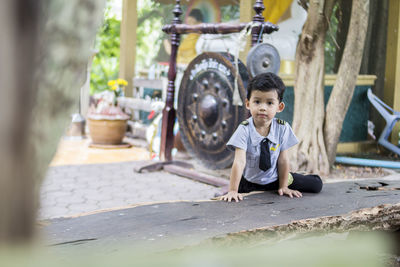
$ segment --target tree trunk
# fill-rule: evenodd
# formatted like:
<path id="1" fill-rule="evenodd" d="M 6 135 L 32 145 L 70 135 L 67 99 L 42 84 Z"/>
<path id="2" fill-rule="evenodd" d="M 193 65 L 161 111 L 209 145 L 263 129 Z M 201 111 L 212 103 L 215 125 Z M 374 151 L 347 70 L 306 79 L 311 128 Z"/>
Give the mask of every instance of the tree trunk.
<path id="1" fill-rule="evenodd" d="M 365 39 L 368 26 L 369 0 L 353 0 L 351 20 L 350 21 L 349 31 L 341 63 L 339 69 L 337 78 L 327 105 L 324 130 L 325 142 L 330 166 L 334 163 L 337 145 L 338 144 L 343 122 L 353 95 L 361 63 Z"/>
<path id="2" fill-rule="evenodd" d="M 0 80 L 2 84 L 0 102 L 0 147 L 0 231 L 0 241 L 4 242 L 11 239 L 20 240 L 32 236 L 32 228 L 34 221 L 34 210 L 33 191 L 34 183 L 29 171 L 32 167 L 31 157 L 28 139 L 29 137 L 28 130 L 30 126 L 31 118 L 29 114 L 33 106 L 33 102 L 37 89 L 33 81 L 34 60 L 37 49 L 37 36 L 39 21 L 39 1 L 31 0 L 8 0 L 0 2 L 0 25 L 2 25 L 2 39 L 0 43 Z"/>
<path id="3" fill-rule="evenodd" d="M 78 108 L 79 90 L 84 81 L 87 61 L 91 53 L 97 28 L 100 24 L 103 11 L 104 1 L 92 0 L 48 0 L 44 1 L 32 0 L 2 0 L 0 4 L 0 24 L 3 28 L 3 37 L 0 46 L 0 79 L 2 83 L 0 102 L 0 146 L 0 244 L 12 244 L 30 241 L 34 235 L 34 224 L 38 203 L 40 183 L 57 146 L 59 139 L 66 127 L 73 107 Z"/>
<path id="4" fill-rule="evenodd" d="M 329 166 L 325 146 L 323 132 L 324 110 L 324 46 L 326 33 L 335 0 L 322 0 L 318 1 L 310 1 L 308 11 L 308 16 L 301 34 L 296 53 L 295 91 L 295 99 L 293 125 L 293 129 L 300 141 L 300 143 L 292 149 L 290 155 L 293 169 L 304 170 L 308 172 L 319 173 L 329 173 Z"/>

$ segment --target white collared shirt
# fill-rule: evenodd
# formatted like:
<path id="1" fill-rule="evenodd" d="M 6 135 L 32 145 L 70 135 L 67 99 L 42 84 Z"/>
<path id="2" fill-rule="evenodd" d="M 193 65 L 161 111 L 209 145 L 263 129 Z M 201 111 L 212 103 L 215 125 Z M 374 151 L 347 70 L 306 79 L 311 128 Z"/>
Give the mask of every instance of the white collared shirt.
<path id="1" fill-rule="evenodd" d="M 228 149 L 235 150 L 235 148 L 246 150 L 246 164 L 243 175 L 249 182 L 260 184 L 268 184 L 278 180 L 278 174 L 277 163 L 280 152 L 285 150 L 297 144 L 298 140 L 290 126 L 287 122 L 283 124 L 278 123 L 276 117 L 272 120 L 269 133 L 267 137 L 270 142 L 269 144 L 271 163 L 271 168 L 266 171 L 259 170 L 260 150 L 260 143 L 265 137 L 258 133 L 255 128 L 252 117 L 247 119 L 248 125 L 240 124 L 229 140 L 227 144 Z"/>

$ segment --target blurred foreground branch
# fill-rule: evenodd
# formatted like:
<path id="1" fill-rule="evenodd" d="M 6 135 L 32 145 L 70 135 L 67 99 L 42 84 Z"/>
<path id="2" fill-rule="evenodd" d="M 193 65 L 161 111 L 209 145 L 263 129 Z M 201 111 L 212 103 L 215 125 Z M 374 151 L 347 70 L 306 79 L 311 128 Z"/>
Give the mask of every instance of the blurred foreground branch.
<path id="1" fill-rule="evenodd" d="M 55 0 L 5 0 L 0 2 L 0 24 L 3 30 L 3 36 L 0 46 L 0 79 L 2 83 L 2 95 L 0 99 L 0 144 L 2 148 L 0 152 L 0 243 L 7 244 L 20 243 L 32 240 L 34 233 L 34 225 L 38 204 L 40 184 L 49 163 L 56 150 L 57 144 L 68 122 L 72 109 L 78 107 L 79 90 L 84 81 L 86 70 L 86 66 L 103 13 L 104 1 L 90 0 L 73 0 L 69 1 Z"/>

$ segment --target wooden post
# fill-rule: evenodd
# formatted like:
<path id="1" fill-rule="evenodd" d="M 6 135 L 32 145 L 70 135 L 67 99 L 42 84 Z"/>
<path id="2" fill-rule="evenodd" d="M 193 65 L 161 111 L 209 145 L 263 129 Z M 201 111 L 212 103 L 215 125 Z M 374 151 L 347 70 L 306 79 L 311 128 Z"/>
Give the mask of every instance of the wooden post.
<path id="1" fill-rule="evenodd" d="M 253 22 L 257 22 L 262 23 L 264 22 L 264 18 L 262 14 L 265 8 L 262 0 L 257 0 L 253 8 L 256 14 L 255 14 L 253 18 Z M 261 30 L 260 28 L 253 28 L 252 33 L 251 47 L 252 46 L 254 46 L 256 44 L 259 37 L 259 34 Z M 262 36 L 261 37 L 262 39 Z"/>
<path id="2" fill-rule="evenodd" d="M 386 60 L 384 91 L 384 102 L 395 109 L 395 110 L 400 111 L 400 36 L 399 32 L 400 28 L 400 2 L 397 0 L 389 0 L 389 5 L 387 41 Z M 393 130 L 391 138 L 393 144 L 397 144 L 398 140 L 398 133 L 400 128 L 398 123 Z"/>
<path id="3" fill-rule="evenodd" d="M 119 77 L 120 77 L 128 81 L 128 85 L 126 88 L 126 96 L 132 96 L 133 92 L 132 86 L 135 70 L 136 43 L 137 13 L 137 0 L 123 0 L 123 9 L 120 33 L 120 62 Z"/>
<path id="4" fill-rule="evenodd" d="M 175 32 L 171 34 L 171 52 L 169 65 L 167 95 L 166 100 L 166 104 L 163 110 L 162 123 L 161 139 L 160 150 L 160 160 L 164 161 L 167 160 L 167 161 L 172 160 L 171 151 L 173 147 L 174 140 L 173 129 L 176 116 L 176 112 L 174 108 L 175 89 L 176 69 L 176 59 L 179 45 L 180 41 L 180 34 Z M 173 12 L 174 14 L 173 25 L 181 23 L 180 17 L 182 13 L 180 5 L 180 0 L 176 0 L 176 4 Z"/>

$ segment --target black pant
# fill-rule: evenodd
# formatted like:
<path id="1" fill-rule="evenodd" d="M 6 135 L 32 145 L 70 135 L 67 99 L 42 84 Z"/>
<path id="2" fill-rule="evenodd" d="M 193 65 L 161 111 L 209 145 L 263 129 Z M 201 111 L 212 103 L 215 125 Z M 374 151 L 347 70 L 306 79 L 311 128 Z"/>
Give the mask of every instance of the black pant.
<path id="1" fill-rule="evenodd" d="M 293 181 L 291 185 L 289 185 L 289 189 L 296 190 L 301 192 L 318 193 L 321 191 L 323 184 L 321 178 L 317 175 L 304 175 L 296 173 L 291 173 L 293 177 Z M 279 190 L 279 179 L 274 182 L 269 184 L 263 185 L 258 184 L 249 182 L 242 176 L 239 186 L 238 193 L 247 193 L 253 191 L 262 191 Z"/>

